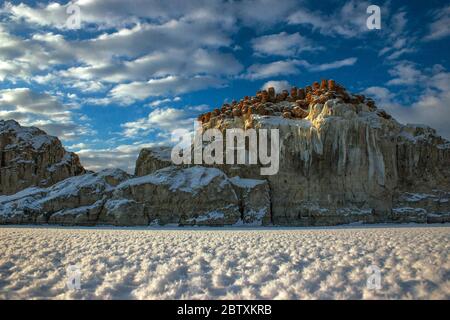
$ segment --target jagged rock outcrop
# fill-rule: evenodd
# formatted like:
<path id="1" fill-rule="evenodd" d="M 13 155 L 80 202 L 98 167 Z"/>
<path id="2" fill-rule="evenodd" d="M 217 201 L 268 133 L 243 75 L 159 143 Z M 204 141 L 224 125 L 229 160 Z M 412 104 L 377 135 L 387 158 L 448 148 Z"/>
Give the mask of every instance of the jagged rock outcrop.
<path id="1" fill-rule="evenodd" d="M 270 212 L 269 189 L 266 181 L 235 178 L 229 179 L 220 169 L 197 166 L 186 168 L 171 166 L 141 177 L 132 177 L 121 170 L 104 170 L 98 173 L 91 173 L 67 179 L 48 188 L 29 188 L 10 196 L 0 196 L 0 223 L 11 224 L 43 223 L 69 225 L 110 225 L 125 226 L 142 225 L 209 225 L 214 226 L 251 224 L 255 225 L 268 224 L 270 220 Z"/>
<path id="2" fill-rule="evenodd" d="M 77 155 L 66 151 L 59 140 L 55 137 L 50 136 L 40 129 L 33 127 L 22 127 L 16 121 L 10 120 L 0 120 L 0 194 L 13 194 L 28 187 L 33 186 L 46 187 L 54 184 L 69 177 L 83 174 L 85 171 L 81 165 Z"/>

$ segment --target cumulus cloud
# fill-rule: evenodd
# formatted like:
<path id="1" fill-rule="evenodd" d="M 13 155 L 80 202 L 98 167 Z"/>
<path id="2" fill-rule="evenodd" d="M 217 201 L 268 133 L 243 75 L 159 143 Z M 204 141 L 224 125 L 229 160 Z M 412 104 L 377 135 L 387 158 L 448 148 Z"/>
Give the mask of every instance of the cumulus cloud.
<path id="1" fill-rule="evenodd" d="M 252 47 L 256 54 L 261 55 L 276 55 L 289 57 L 290 56 L 295 56 L 299 54 L 304 51 L 314 51 L 322 48 L 314 45 L 313 45 L 312 41 L 300 35 L 300 33 L 289 34 L 285 32 L 280 33 L 258 37 L 252 40 Z"/>
<path id="2" fill-rule="evenodd" d="M 193 128 L 197 116 L 202 112 L 208 109 L 209 105 L 201 105 L 197 106 L 190 106 L 180 109 L 170 107 L 166 108 L 158 108 L 150 112 L 147 117 L 139 119 L 135 121 L 125 123 L 121 126 L 124 128 L 124 135 L 129 138 L 145 135 L 151 132 L 162 131 L 167 133 L 172 130 L 179 129 Z"/>
<path id="3" fill-rule="evenodd" d="M 402 85 L 410 89 L 406 93 L 390 90 L 384 87 L 371 87 L 366 89 L 364 93 L 375 98 L 379 105 L 390 113 L 399 121 L 403 123 L 425 124 L 437 130 L 437 133 L 450 140 L 450 128 L 448 124 L 448 120 L 450 115 L 450 73 L 438 65 L 427 72 L 420 74 L 421 82 L 413 81 L 401 81 Z M 417 97 L 407 95 L 411 90 L 421 92 Z M 410 102 L 406 102 L 402 103 L 403 100 L 413 100 Z"/>
<path id="4" fill-rule="evenodd" d="M 448 37 L 450 34 L 450 4 L 444 7 L 437 10 L 432 11 L 433 21 L 429 27 L 429 31 L 424 38 L 424 40 L 428 41 L 442 39 Z"/>
<path id="5" fill-rule="evenodd" d="M 394 94 L 390 92 L 387 88 L 377 86 L 373 86 L 364 90 L 363 93 L 373 98 L 378 102 L 384 104 L 388 103 L 392 103 L 393 99 L 395 96 Z"/>
<path id="6" fill-rule="evenodd" d="M 348 38 L 360 36 L 368 31 L 366 24 L 367 17 L 366 10 L 370 3 L 366 1 L 348 1 L 341 7 L 336 10 L 330 15 L 320 11 L 312 11 L 304 6 L 302 6 L 288 17 L 288 23 L 295 25 L 306 25 L 311 27 L 315 31 L 317 31 L 324 35 L 331 36 L 340 36 Z"/>
<path id="7" fill-rule="evenodd" d="M 82 16 L 82 24 L 87 25 L 95 25 L 102 28 L 120 27 L 137 23 L 142 20 L 149 20 L 161 22 L 165 22 L 182 17 L 191 20 L 215 21 L 225 28 L 233 28 L 238 21 L 248 26 L 270 25 L 281 20 L 299 4 L 294 0 L 286 0 L 281 2 L 273 0 L 229 1 L 230 2 L 203 0 L 186 1 L 182 0 L 134 0 L 132 4 L 119 0 L 98 0 L 94 1 L 78 0 L 73 0 L 61 4 L 54 2 L 39 6 L 30 6 L 22 3 L 17 5 L 6 3 L 3 10 L 11 14 L 15 19 L 42 26 L 47 26 L 59 29 L 66 29 L 66 21 L 68 16 L 66 12 L 67 6 L 72 3 L 80 7 Z"/>
<path id="8" fill-rule="evenodd" d="M 341 60 L 320 64 L 313 64 L 303 60 L 289 59 L 291 60 L 281 60 L 265 64 L 253 64 L 248 68 L 246 74 L 242 77 L 252 80 L 264 79 L 281 75 L 285 76 L 299 74 L 302 68 L 308 71 L 313 72 L 323 71 L 333 69 L 335 69 L 347 66 L 351 66 L 357 62 L 357 58 L 352 57 Z"/>
<path id="9" fill-rule="evenodd" d="M 120 145 L 116 147 L 100 149 L 82 148 L 76 151 L 80 158 L 82 165 L 89 170 L 95 171 L 99 171 L 106 168 L 119 168 L 130 173 L 134 173 L 135 164 L 139 153 L 141 149 L 158 145 L 157 143 L 135 143 L 137 144 L 124 145 Z"/>
<path id="10" fill-rule="evenodd" d="M 21 37 L 13 35 L 6 29 L 4 25 L 0 24 L 0 80 L 3 81 L 7 78 L 11 80 L 22 79 L 28 80 L 33 74 L 43 72 L 53 66 L 66 62 L 69 56 L 62 50 L 54 54 L 51 53 L 51 50 L 46 39 L 50 36 L 39 38 L 35 38 L 25 39 Z M 64 38 L 55 36 L 54 39 L 62 40 Z"/>
<path id="11" fill-rule="evenodd" d="M 401 108 L 391 108 L 391 112 L 404 122 L 415 123 L 423 123 L 437 130 L 438 133 L 450 140 L 450 128 L 449 124 L 450 108 L 450 72 L 441 72 L 428 78 L 429 83 L 417 100 L 409 107 Z"/>
<path id="12" fill-rule="evenodd" d="M 105 82 L 117 84 L 126 82 L 143 81 L 169 76 L 186 77 L 201 75 L 213 78 L 238 74 L 243 67 L 231 53 L 220 52 L 217 48 L 228 47 L 232 44 L 230 37 L 218 21 L 206 19 L 191 20 L 185 17 L 164 22 L 143 22 L 98 35 L 94 32 L 90 38 L 79 40 L 66 38 L 59 34 L 39 32 L 28 37 L 12 35 L 4 26 L 0 24 L 0 80 L 32 80 L 40 84 L 60 84 L 83 91 L 101 91 L 106 89 Z M 25 4 L 16 8 L 27 11 L 40 10 L 32 7 L 25 10 Z M 186 57 L 191 61 L 186 64 Z M 61 8 L 59 4 L 54 8 Z"/>
<path id="13" fill-rule="evenodd" d="M 92 134 L 92 130 L 85 125 L 77 124 L 74 120 L 77 106 L 63 104 L 55 97 L 46 93 L 38 93 L 28 88 L 16 88 L 14 89 L 6 89 L 0 90 L 0 118 L 7 119 L 14 119 L 18 121 L 23 125 L 36 126 L 44 130 L 48 133 L 59 137 L 68 140 L 84 135 Z M 79 113 L 77 116 L 80 117 Z"/>
<path id="14" fill-rule="evenodd" d="M 296 74 L 300 72 L 299 67 L 298 69 L 299 62 L 295 60 L 288 60 L 284 61 L 277 61 L 265 64 L 254 64 L 249 67 L 244 77 L 248 79 L 253 80 L 268 78 L 277 76 L 282 75 L 286 76 Z"/>
<path id="15" fill-rule="evenodd" d="M 292 86 L 288 81 L 282 80 L 284 81 L 269 81 L 265 83 L 264 84 L 261 88 L 262 90 L 266 90 L 270 87 L 272 87 L 274 88 L 276 92 L 280 92 L 284 90 L 290 90 Z"/>
<path id="16" fill-rule="evenodd" d="M 139 100 L 144 100 L 149 97 L 154 97 L 168 95 L 175 95 L 199 90 L 211 87 L 222 87 L 225 83 L 223 80 L 207 76 L 195 76 L 191 78 L 187 78 L 175 76 L 168 76 L 168 77 L 156 79 L 151 79 L 145 82 L 133 82 L 124 84 L 120 84 L 116 86 L 111 90 L 110 95 L 116 101 L 123 104 L 130 104 Z"/>
<path id="17" fill-rule="evenodd" d="M 189 48 L 178 49 L 163 51 L 155 51 L 131 61 L 113 62 L 80 67 L 74 67 L 59 73 L 61 77 L 76 78 L 83 80 L 98 80 L 114 83 L 118 83 L 126 81 L 141 81 L 149 78 L 164 77 L 170 75 L 184 75 L 185 77 L 198 74 L 212 74 L 217 76 L 237 74 L 242 68 L 241 64 L 231 55 L 203 49 L 195 49 L 191 51 Z M 189 57 L 190 63 L 186 63 L 186 57 Z"/>
<path id="18" fill-rule="evenodd" d="M 388 71 L 390 75 L 395 77 L 387 82 L 388 85 L 411 85 L 416 84 L 425 80 L 426 76 L 421 72 L 415 64 L 409 61 L 402 61 L 394 65 L 389 71 Z"/>
<path id="19" fill-rule="evenodd" d="M 159 107 L 159 106 L 173 102 L 178 102 L 182 100 L 180 97 L 176 97 L 172 99 L 169 98 L 152 101 L 151 103 L 147 104 L 147 106 L 152 107 Z"/>

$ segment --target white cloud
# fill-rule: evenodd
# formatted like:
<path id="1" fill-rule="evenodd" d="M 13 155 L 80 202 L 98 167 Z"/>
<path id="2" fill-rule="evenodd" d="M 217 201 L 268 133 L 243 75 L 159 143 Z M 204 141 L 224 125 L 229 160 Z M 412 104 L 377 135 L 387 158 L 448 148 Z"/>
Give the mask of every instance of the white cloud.
<path id="1" fill-rule="evenodd" d="M 182 49 L 170 49 L 166 51 L 156 51 L 135 60 L 129 61 L 104 63 L 92 66 L 74 67 L 59 73 L 61 77 L 75 78 L 83 80 L 92 80 L 116 83 L 127 81 L 142 81 L 151 78 L 156 78 L 165 77 L 171 75 L 182 75 L 186 77 L 198 74 L 230 75 L 237 74 L 242 68 L 241 64 L 231 55 L 203 49 L 196 49 L 192 51 L 188 48 Z M 186 63 L 186 57 L 189 57 L 189 63 Z"/>
<path id="2" fill-rule="evenodd" d="M 293 34 L 289 34 L 285 32 L 282 32 L 277 34 L 267 35 L 256 38 L 252 40 L 252 47 L 256 54 L 261 55 L 273 55 L 284 56 L 288 57 L 291 56 L 295 56 L 304 51 L 313 51 L 321 49 L 320 47 L 314 46 L 310 40 L 300 35 L 298 32 Z"/>
<path id="3" fill-rule="evenodd" d="M 428 34 L 424 38 L 426 41 L 442 39 L 448 37 L 450 34 L 450 5 L 448 5 L 432 12 L 433 17 L 433 21 L 430 25 Z"/>
<path id="4" fill-rule="evenodd" d="M 225 85 L 223 80 L 206 76 L 195 76 L 191 78 L 184 78 L 176 76 L 168 76 L 168 77 L 157 79 L 151 79 L 145 82 L 133 82 L 125 84 L 120 84 L 116 86 L 111 90 L 110 95 L 116 101 L 123 104 L 130 104 L 139 100 L 144 100 L 149 97 L 154 97 L 168 95 L 173 95 L 200 90 L 210 87 L 219 87 Z"/>
<path id="5" fill-rule="evenodd" d="M 40 32 L 26 38 L 13 35 L 0 24 L 0 80 L 32 80 L 40 84 L 56 84 L 87 92 L 97 92 L 106 90 L 105 81 L 114 84 L 161 78 L 170 76 L 191 78 L 198 75 L 213 78 L 237 74 L 243 68 L 232 54 L 220 52 L 218 48 L 231 46 L 232 42 L 218 21 L 208 19 L 198 20 L 189 20 L 185 16 L 175 20 L 171 20 L 161 23 L 140 23 L 130 27 L 126 27 L 85 40 L 69 40 L 58 34 Z M 59 71 L 51 71 L 55 66 L 60 66 Z M 185 61 L 189 57 L 189 64 Z M 26 7 L 22 4 L 21 10 Z"/>
<path id="6" fill-rule="evenodd" d="M 370 96 L 374 97 L 379 106 L 385 109 L 395 117 L 399 121 L 403 123 L 414 123 L 425 124 L 437 130 L 437 133 L 450 140 L 450 126 L 447 124 L 450 116 L 450 73 L 439 66 L 436 66 L 427 73 L 421 73 L 421 82 L 414 81 L 408 82 L 401 81 L 401 84 L 406 86 L 410 89 L 408 92 L 413 91 L 421 93 L 417 97 L 408 95 L 406 100 L 414 100 L 409 103 L 400 103 L 404 97 L 404 93 L 394 93 L 387 88 L 379 87 L 370 87 L 363 92 Z"/>
<path id="7" fill-rule="evenodd" d="M 415 64 L 409 61 L 401 61 L 393 66 L 388 72 L 391 76 L 395 77 L 387 82 L 388 85 L 411 85 L 419 83 L 425 81 L 425 77 Z"/>
<path id="8" fill-rule="evenodd" d="M 141 149 L 158 145 L 160 143 L 137 143 L 135 144 L 125 145 L 120 145 L 116 147 L 100 149 L 83 148 L 77 152 L 84 167 L 89 170 L 98 171 L 107 168 L 119 168 L 133 174 L 134 172 L 135 164 L 139 153 Z"/>
<path id="9" fill-rule="evenodd" d="M 68 148 L 66 149 L 73 151 L 77 151 L 81 149 L 85 149 L 88 148 L 88 145 L 84 143 L 78 143 L 76 144 L 71 145 L 65 147 Z"/>
<path id="10" fill-rule="evenodd" d="M 184 16 L 186 20 L 213 21 L 225 28 L 233 28 L 238 20 L 246 26 L 266 26 L 277 22 L 282 19 L 298 5 L 295 0 L 276 1 L 272 0 L 230 1 L 228 2 L 204 0 L 194 0 L 190 1 L 180 0 L 134 0 L 132 4 L 119 0 L 98 0 L 94 1 L 84 0 L 73 0 L 72 3 L 78 5 L 81 10 L 82 24 L 93 24 L 101 28 L 121 27 L 137 23 L 142 20 L 151 20 L 163 23 Z M 3 10 L 10 13 L 14 19 L 42 26 L 49 26 L 65 30 L 67 17 L 66 10 L 69 0 L 61 5 L 52 1 L 48 5 L 34 6 L 29 6 L 25 4 L 13 5 L 7 2 Z"/>
<path id="11" fill-rule="evenodd" d="M 80 117 L 81 115 L 75 113 L 74 106 L 64 105 L 56 98 L 46 93 L 37 93 L 28 88 L 17 88 L 13 89 L 6 89 L 0 90 L 0 118 L 7 119 L 14 119 L 18 121 L 23 125 L 32 126 L 36 126 L 51 134 L 63 139 L 70 140 L 78 137 L 84 135 L 92 134 L 92 130 L 85 125 L 79 125 L 74 120 L 75 117 Z"/>
<path id="12" fill-rule="evenodd" d="M 248 79 L 253 80 L 268 78 L 277 76 L 281 75 L 286 76 L 296 74 L 300 72 L 298 65 L 298 61 L 294 60 L 287 60 L 285 61 L 277 61 L 265 64 L 254 64 L 249 67 L 244 77 Z"/>
<path id="13" fill-rule="evenodd" d="M 180 97 L 176 97 L 172 99 L 168 98 L 159 100 L 152 101 L 151 103 L 147 104 L 147 106 L 152 107 L 159 107 L 159 106 L 173 102 L 178 102 L 182 100 Z"/>
<path id="14" fill-rule="evenodd" d="M 50 67 L 66 61 L 66 57 L 63 51 L 53 55 L 52 56 L 46 43 L 35 39 L 22 39 L 21 37 L 15 36 L 9 33 L 5 26 L 0 23 L 0 80 L 2 81 L 8 78 L 13 79 L 29 79 L 33 74 L 42 72 L 50 68 Z"/>
<path id="15" fill-rule="evenodd" d="M 328 63 L 318 64 L 310 64 L 305 67 L 311 71 L 324 71 L 332 69 L 336 69 L 347 66 L 351 66 L 355 64 L 357 62 L 357 58 L 353 57 L 349 58 Z"/>
<path id="16" fill-rule="evenodd" d="M 293 87 L 292 86 L 288 81 L 282 80 L 284 81 L 269 81 L 265 83 L 264 84 L 261 88 L 263 90 L 265 90 L 269 88 L 269 87 L 273 87 L 274 88 L 276 92 L 280 92 L 283 90 L 289 90 Z"/>
<path id="17" fill-rule="evenodd" d="M 251 65 L 243 76 L 243 78 L 254 80 L 262 79 L 279 76 L 286 76 L 298 74 L 301 70 L 303 68 L 311 72 L 316 72 L 339 68 L 352 65 L 357 62 L 357 58 L 352 57 L 341 60 L 320 64 L 312 64 L 304 60 L 281 60 L 265 64 L 255 64 Z"/>
<path id="18" fill-rule="evenodd" d="M 394 94 L 390 92 L 387 88 L 377 86 L 373 86 L 364 90 L 363 93 L 369 96 L 373 97 L 376 102 L 384 104 L 388 103 L 392 103 L 392 101 L 395 96 Z"/>
<path id="19" fill-rule="evenodd" d="M 318 11 L 310 11 L 304 6 L 300 6 L 300 8 L 288 17 L 288 23 L 296 25 L 306 25 L 311 26 L 313 30 L 316 30 L 322 34 L 329 36 L 340 36 L 348 38 L 360 36 L 368 31 L 366 24 L 367 17 L 366 10 L 370 3 L 366 1 L 347 1 L 341 8 L 337 9 L 333 8 L 331 15 Z"/>
<path id="20" fill-rule="evenodd" d="M 385 56 L 387 60 L 394 60 L 399 58 L 405 54 L 416 51 L 416 44 L 417 40 L 416 36 L 410 33 L 407 27 L 408 21 L 405 10 L 394 13 L 391 17 L 386 17 L 384 25 L 381 30 L 384 41 L 384 47 L 379 52 L 379 56 Z"/>
<path id="21" fill-rule="evenodd" d="M 165 134 L 167 134 L 173 130 L 178 129 L 189 129 L 194 127 L 194 122 L 197 116 L 209 108 L 207 105 L 200 105 L 198 106 L 188 106 L 181 109 L 171 108 L 173 107 L 163 108 L 158 108 L 150 112 L 147 117 L 139 119 L 135 121 L 125 123 L 121 126 L 124 128 L 124 136 L 131 138 L 141 137 L 150 133 L 154 133 L 161 130 Z"/>

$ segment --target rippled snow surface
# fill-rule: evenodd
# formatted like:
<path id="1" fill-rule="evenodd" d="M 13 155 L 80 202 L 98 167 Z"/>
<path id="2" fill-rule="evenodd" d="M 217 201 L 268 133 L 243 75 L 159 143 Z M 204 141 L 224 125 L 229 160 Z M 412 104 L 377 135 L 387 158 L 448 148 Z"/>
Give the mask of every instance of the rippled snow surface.
<path id="1" fill-rule="evenodd" d="M 0 227 L 0 299 L 40 299 L 44 298 L 95 299 L 209 299 L 342 299 L 413 298 L 450 299 L 450 225 L 443 226 L 373 227 L 355 227 L 316 229 L 264 229 L 260 230 L 200 229 L 142 229 L 23 227 Z M 372 290 L 367 287 L 368 269 L 372 265 L 379 266 L 381 273 L 381 290 Z M 78 266 L 81 289 L 69 290 L 67 268 L 72 265 Z"/>

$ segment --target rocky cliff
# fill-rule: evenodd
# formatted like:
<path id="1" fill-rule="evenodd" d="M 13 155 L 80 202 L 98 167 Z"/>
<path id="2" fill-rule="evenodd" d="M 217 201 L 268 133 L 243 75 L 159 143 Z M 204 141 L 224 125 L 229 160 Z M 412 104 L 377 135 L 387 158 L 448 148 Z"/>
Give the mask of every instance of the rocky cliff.
<path id="1" fill-rule="evenodd" d="M 450 221 L 449 197 L 450 193 L 450 144 L 432 129 L 422 125 L 402 125 L 384 111 L 377 108 L 374 101 L 361 95 L 353 95 L 332 80 L 276 94 L 273 88 L 258 92 L 255 97 L 246 97 L 239 102 L 235 101 L 198 117 L 205 129 L 216 128 L 224 132 L 229 128 L 279 129 L 281 146 L 280 155 L 280 169 L 277 175 L 260 176 L 259 165 L 246 166 L 226 165 L 217 166 L 230 176 L 265 179 L 269 182 L 271 192 L 272 222 L 278 225 L 329 225 L 356 222 L 413 222 Z M 146 154 L 153 153 L 148 150 L 141 155 L 139 163 L 145 163 Z M 146 174 L 145 167 L 138 167 L 137 172 Z M 158 164 L 168 163 L 163 161 L 159 156 Z"/>
<path id="2" fill-rule="evenodd" d="M 62 181 L 48 188 L 29 188 L 10 196 L 0 196 L 0 224 L 30 224 L 95 225 L 99 224 L 125 226 L 154 224 L 195 225 L 210 225 L 214 226 L 233 225 L 258 225 L 270 223 L 270 196 L 267 181 L 236 178 L 230 179 L 219 169 L 196 166 L 189 168 L 179 168 L 171 166 L 142 177 L 133 177 L 118 169 L 113 170 L 109 169 L 96 173 L 89 173 Z"/>
<path id="3" fill-rule="evenodd" d="M 81 165 L 77 155 L 66 151 L 59 140 L 55 137 L 50 136 L 40 129 L 33 127 L 23 127 L 13 120 L 4 121 L 0 119 L 0 194 L 13 194 L 30 186 L 39 186 L 43 187 L 48 186 L 72 176 L 83 174 L 85 171 Z"/>
<path id="4" fill-rule="evenodd" d="M 374 101 L 361 95 L 353 95 L 332 80 L 277 93 L 273 88 L 259 92 L 253 97 L 246 97 L 199 116 L 203 130 L 214 128 L 224 132 L 229 128 L 256 129 L 278 129 L 281 143 L 279 173 L 262 177 L 260 170 L 262 164 L 246 165 L 174 166 L 170 158 L 171 148 L 158 147 L 142 150 L 137 161 L 135 176 L 131 176 L 120 170 L 108 170 L 69 178 L 49 187 L 32 187 L 12 195 L 0 196 L 0 223 L 53 223 L 69 225 L 93 225 L 97 224 L 126 225 L 172 224 L 179 225 L 264 225 L 319 226 L 358 222 L 368 223 L 389 222 L 414 222 L 423 223 L 450 222 L 450 143 L 436 134 L 435 130 L 421 125 L 402 125 L 384 111 L 377 108 Z"/>

